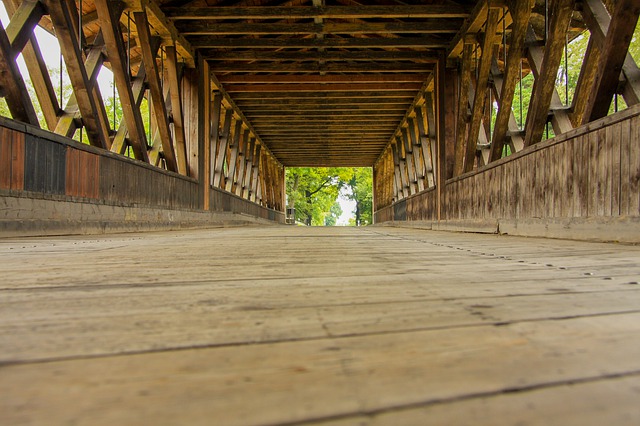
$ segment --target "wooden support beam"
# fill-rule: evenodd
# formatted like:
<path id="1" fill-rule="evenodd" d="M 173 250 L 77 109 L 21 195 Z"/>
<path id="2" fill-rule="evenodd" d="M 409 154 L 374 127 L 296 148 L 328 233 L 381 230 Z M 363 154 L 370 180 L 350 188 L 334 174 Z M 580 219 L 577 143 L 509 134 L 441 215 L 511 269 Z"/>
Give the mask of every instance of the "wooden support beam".
<path id="1" fill-rule="evenodd" d="M 167 73 L 171 98 L 171 110 L 170 114 L 172 118 L 176 157 L 178 172 L 184 175 L 188 175 L 186 147 L 183 118 L 182 99 L 180 92 L 180 81 L 178 67 L 178 63 L 175 46 L 165 46 Z"/>
<path id="2" fill-rule="evenodd" d="M 253 163 L 252 172 L 250 192 L 250 201 L 255 202 L 260 202 L 259 195 L 260 195 L 259 184 L 261 169 L 260 170 L 261 165 L 262 145 L 256 143 L 255 154 L 254 158 L 252 162 Z"/>
<path id="3" fill-rule="evenodd" d="M 599 50 L 602 51 L 604 47 L 606 36 L 608 33 L 611 22 L 611 18 L 606 8 L 601 0 L 585 0 L 583 3 L 583 17 L 590 31 L 591 36 L 590 39 L 594 40 Z M 622 66 L 622 72 L 626 81 L 622 93 L 627 105 L 634 105 L 640 103 L 640 70 L 629 52 L 628 51 Z"/>
<path id="4" fill-rule="evenodd" d="M 350 85 L 356 83 L 383 83 L 387 84 L 396 83 L 418 83 L 422 84 L 427 79 L 429 74 L 425 73 L 421 74 L 403 74 L 379 74 L 347 75 L 335 74 L 322 76 L 318 75 L 289 75 L 267 74 L 244 75 L 240 74 L 231 74 L 218 76 L 219 82 L 225 85 L 225 89 L 229 84 L 236 83 L 267 84 L 285 84 L 289 83 L 304 84 L 320 84 L 341 83 Z"/>
<path id="5" fill-rule="evenodd" d="M 162 150 L 168 170 L 178 172 L 178 166 L 172 141 L 166 106 L 164 100 L 163 90 L 161 81 L 155 56 L 151 49 L 151 36 L 146 12 L 134 12 L 134 20 L 136 25 L 141 47 L 143 61 L 147 76 L 147 80 L 151 94 L 152 105 L 157 123 L 157 128 L 162 146 Z"/>
<path id="6" fill-rule="evenodd" d="M 397 200 L 398 200 L 404 197 L 403 185 L 400 168 L 400 161 L 398 153 L 396 144 L 393 143 L 390 145 L 391 149 L 392 157 L 394 168 L 394 177 L 395 187 L 396 191 L 394 192 Z"/>
<path id="7" fill-rule="evenodd" d="M 411 48 L 434 49 L 447 47 L 448 43 L 443 38 L 429 35 L 419 37 L 379 38 L 326 38 L 322 39 L 310 38 L 231 38 L 212 36 L 196 36 L 190 37 L 191 43 L 194 48 L 266 48 L 270 49 L 281 48 L 329 48 L 333 49 L 344 48 Z"/>
<path id="8" fill-rule="evenodd" d="M 412 148 L 414 165 L 416 176 L 418 191 L 422 191 L 425 189 L 426 171 L 422 156 L 420 140 L 416 133 L 416 127 L 414 118 L 407 118 L 407 125 L 406 132 L 408 135 L 409 142 Z"/>
<path id="9" fill-rule="evenodd" d="M 461 20 L 451 19 L 438 19 L 428 20 L 424 19 L 419 22 L 392 21 L 388 22 L 331 22 L 300 24 L 296 23 L 248 23 L 244 22 L 234 23 L 221 23 L 203 20 L 197 21 L 177 21 L 176 28 L 184 35 L 244 35 L 248 34 L 257 35 L 297 35 L 320 34 L 386 34 L 390 33 L 399 34 L 407 33 L 414 34 L 456 34 L 461 27 Z"/>
<path id="10" fill-rule="evenodd" d="M 445 5 L 398 5 L 382 6 L 378 5 L 356 6 L 271 6 L 211 7 L 207 8 L 199 7 L 168 7 L 164 9 L 167 16 L 175 20 L 198 20 L 231 19 L 256 20 L 269 19 L 281 19 L 292 20 L 318 18 L 333 19 L 394 18 L 448 19 L 453 18 L 465 18 L 470 14 L 464 7 L 453 4 Z"/>
<path id="11" fill-rule="evenodd" d="M 299 72 L 303 73 L 332 72 L 340 73 L 344 72 L 355 73 L 373 73 L 384 72 L 388 73 L 415 72 L 423 73 L 432 71 L 433 63 L 417 63 L 405 61 L 403 62 L 372 62 L 335 62 L 324 64 L 295 62 L 297 63 L 279 62 L 256 63 L 236 62 L 212 62 L 211 67 L 213 71 L 217 73 L 224 72 Z"/>
<path id="12" fill-rule="evenodd" d="M 305 83 L 298 84 L 229 84 L 225 85 L 225 90 L 229 93 L 238 93 L 247 92 L 256 93 L 277 91 L 281 93 L 296 92 L 311 92 L 315 93 L 340 91 L 349 92 L 355 92 L 378 91 L 384 90 L 389 91 L 398 91 L 419 90 L 422 83 L 354 83 L 350 84 L 334 83 L 323 84 Z"/>
<path id="13" fill-rule="evenodd" d="M 60 107 L 58 103 L 57 96 L 50 79 L 49 72 L 42 56 L 35 34 L 30 33 L 28 42 L 22 50 L 22 54 L 24 60 L 47 126 L 49 130 L 54 130 L 57 124 Z M 21 5 L 21 0 L 3 0 L 7 12 L 12 17 Z"/>
<path id="14" fill-rule="evenodd" d="M 466 151 L 463 171 L 466 172 L 473 170 L 476 153 L 478 139 L 481 128 L 482 114 L 485 102 L 491 66 L 493 59 L 497 23 L 502 9 L 490 7 L 486 24 L 484 39 L 482 43 L 482 54 L 480 61 L 472 110 L 471 120 L 467 136 Z"/>
<path id="15" fill-rule="evenodd" d="M 393 139 L 395 142 L 391 144 L 394 146 L 398 155 L 401 182 L 402 194 L 402 198 L 407 198 L 410 194 L 410 178 L 408 174 L 407 163 L 405 155 L 403 153 L 402 140 L 398 137 L 394 137 Z"/>
<path id="16" fill-rule="evenodd" d="M 554 85 L 552 92 L 550 105 L 551 123 L 556 134 L 561 134 L 571 130 L 573 127 L 567 110 L 563 109 L 563 104 L 558 93 Z M 529 25 L 525 43 L 529 45 L 527 49 L 528 62 L 534 75 L 535 79 L 539 79 L 545 53 L 545 49 L 540 46 L 532 26 Z M 531 105 L 529 105 L 529 110 L 531 109 Z"/>
<path id="17" fill-rule="evenodd" d="M 245 128 L 239 141 L 237 162 L 236 169 L 236 173 L 232 187 L 232 192 L 239 196 L 241 195 L 242 191 L 242 186 L 245 173 L 246 169 L 247 157 L 247 152 L 250 141 L 249 142 L 250 131 Z"/>
<path id="18" fill-rule="evenodd" d="M 23 49 L 33 34 L 34 29 L 42 17 L 45 13 L 44 5 L 39 0 L 23 0 L 12 15 L 10 22 L 6 29 L 7 36 L 11 45 L 12 51 L 16 57 Z"/>
<path id="19" fill-rule="evenodd" d="M 437 67 L 436 78 L 435 99 L 433 103 L 435 111 L 432 116 L 437 118 L 436 135 L 435 139 L 437 142 L 437 163 L 436 170 L 437 174 L 436 189 L 436 218 L 439 222 L 443 217 L 445 205 L 445 191 L 447 175 L 446 170 L 446 142 L 445 127 L 446 123 L 444 114 L 445 104 L 444 94 L 446 89 L 446 57 L 443 52 Z M 427 106 L 431 103 L 427 97 Z"/>
<path id="20" fill-rule="evenodd" d="M 225 190 L 228 192 L 232 192 L 232 189 L 235 182 L 236 168 L 238 162 L 239 150 L 239 146 L 241 135 L 242 137 L 243 124 L 242 120 L 237 119 L 235 123 L 235 129 L 234 129 L 232 142 L 230 146 L 230 153 L 228 161 L 229 166 L 228 171 L 225 182 Z"/>
<path id="21" fill-rule="evenodd" d="M 254 154 L 256 143 L 256 137 L 251 137 L 248 143 L 248 146 L 245 157 L 245 172 L 240 186 L 241 186 L 240 196 L 246 199 L 249 199 L 251 191 L 251 178 L 253 171 L 253 162 Z"/>
<path id="22" fill-rule="evenodd" d="M 590 95 L 583 118 L 583 124 L 606 116 L 617 88 L 620 76 L 637 23 L 640 12 L 640 3 L 636 0 L 619 0 L 615 3 L 614 12 L 601 51 L 601 56 L 596 75 L 591 86 Z"/>
<path id="23" fill-rule="evenodd" d="M 4 96 L 12 116 L 16 120 L 31 124 L 39 127 L 38 119 L 24 82 L 14 58 L 14 54 L 12 50 L 10 40 L 0 22 L 0 96 Z"/>
<path id="24" fill-rule="evenodd" d="M 222 95 L 218 92 L 214 92 L 214 96 L 212 98 L 210 109 L 211 114 L 210 121 L 211 136 L 210 141 L 211 149 L 210 164 L 211 173 L 210 176 L 210 185 L 215 186 L 216 177 L 221 172 L 216 165 L 218 158 L 221 154 L 220 149 L 220 142 L 221 136 L 220 127 L 220 123 L 222 104 Z"/>
<path id="25" fill-rule="evenodd" d="M 564 50 L 567 32 L 573 11 L 575 0 L 555 0 L 550 11 L 550 20 L 548 38 L 545 46 L 541 69 L 535 79 L 525 127 L 525 146 L 530 146 L 540 142 L 548 117 L 553 95 L 556 90 L 555 86 L 556 76 Z"/>
<path id="26" fill-rule="evenodd" d="M 416 116 L 416 121 L 418 129 L 425 167 L 427 180 L 427 187 L 431 187 L 435 185 L 434 174 L 434 166 L 432 146 L 432 134 L 430 137 L 426 124 L 426 118 L 425 107 L 422 105 L 415 108 Z"/>
<path id="27" fill-rule="evenodd" d="M 459 57 L 462 53 L 464 44 L 464 40 L 467 34 L 474 34 L 479 32 L 486 21 L 488 14 L 489 5 L 493 8 L 502 8 L 505 4 L 505 0 L 481 0 L 476 3 L 476 5 L 463 25 L 448 47 L 448 53 L 447 57 L 451 59 Z"/>
<path id="28" fill-rule="evenodd" d="M 291 101 L 300 99 L 315 100 L 319 98 L 323 100 L 344 99 L 354 100 L 357 99 L 379 99 L 404 97 L 413 99 L 415 95 L 415 91 L 388 92 L 384 91 L 368 92 L 350 92 L 343 89 L 334 92 L 318 93 L 297 93 L 293 92 L 289 93 L 284 93 L 277 91 L 277 87 L 275 87 L 273 92 L 258 93 L 250 92 L 234 94 L 234 99 L 239 101 L 252 100 L 258 100 L 271 99 L 275 101 L 282 100 Z"/>
<path id="29" fill-rule="evenodd" d="M 59 42 L 77 103 L 84 125 L 87 131 L 87 137 L 92 145 L 107 149 L 110 145 L 108 128 L 104 128 L 99 118 L 99 112 L 95 97 L 91 93 L 91 83 L 85 65 L 78 35 L 74 30 L 77 22 L 75 18 L 78 10 L 73 10 L 69 3 L 64 1 L 59 2 L 51 0 L 45 0 L 48 11 Z"/>
<path id="30" fill-rule="evenodd" d="M 460 88 L 459 92 L 456 136 L 456 144 L 454 150 L 454 176 L 458 176 L 464 172 L 465 148 L 465 144 L 467 140 L 467 134 L 469 107 L 469 95 L 471 80 L 472 59 L 474 44 L 471 38 L 467 38 L 463 48 L 463 53 L 461 63 Z"/>
<path id="31" fill-rule="evenodd" d="M 116 152 L 124 152 L 124 129 L 128 132 L 130 144 L 133 150 L 135 158 L 148 163 L 147 142 L 142 118 L 132 90 L 128 66 L 125 57 L 125 49 L 119 23 L 115 13 L 116 4 L 107 0 L 95 0 L 95 4 L 101 29 L 104 37 L 107 54 L 118 92 L 126 128 L 124 127 L 119 139 L 117 134 L 111 149 Z"/>
<path id="32" fill-rule="evenodd" d="M 233 109 L 226 109 L 223 118 L 220 134 L 218 138 L 218 142 L 215 160 L 215 171 L 213 185 L 218 188 L 224 187 L 224 169 L 228 148 L 233 117 Z M 222 93 L 217 92 L 214 97 L 214 105 L 221 105 L 222 99 Z"/>
<path id="33" fill-rule="evenodd" d="M 577 83 L 576 84 L 571 111 L 568 115 L 573 127 L 581 126 L 584 118 L 588 101 L 596 76 L 598 69 L 598 65 L 600 61 L 600 49 L 595 41 L 595 37 L 590 37 L 586 50 Z"/>
<path id="34" fill-rule="evenodd" d="M 501 158 L 504 144 L 512 115 L 512 107 L 516 86 L 521 77 L 520 72 L 522 59 L 524 55 L 524 45 L 529 21 L 532 9 L 535 3 L 534 0 L 522 0 L 512 2 L 514 8 L 509 11 L 513 20 L 507 58 L 505 65 L 505 71 L 500 86 L 500 90 L 498 108 L 491 147 L 489 161 L 495 161 Z M 494 85 L 498 85 L 494 77 Z"/>
<path id="35" fill-rule="evenodd" d="M 211 105 L 211 95 L 212 91 L 209 66 L 207 61 L 203 59 L 201 55 L 197 55 L 199 75 L 198 82 L 198 114 L 197 118 L 198 124 L 198 174 L 199 196 L 199 203 L 201 208 L 207 212 L 210 208 L 210 195 L 211 189 L 210 185 L 211 177 L 211 146 L 210 142 L 211 132 L 211 125 L 210 121 L 211 113 L 210 109 Z"/>
<path id="36" fill-rule="evenodd" d="M 248 50 L 246 51 L 234 51 L 204 50 L 203 55 L 210 61 L 293 61 L 307 62 L 328 61 L 409 61 L 427 63 L 434 63 L 438 58 L 431 53 L 424 51 L 351 51 L 347 52 L 343 51 L 303 52 L 271 51 Z"/>
<path id="37" fill-rule="evenodd" d="M 417 169 L 415 165 L 415 157 L 412 145 L 408 135 L 407 129 L 403 127 L 400 132 L 405 154 L 407 169 L 408 173 L 409 183 L 411 194 L 417 193 L 419 189 L 418 188 L 418 174 Z"/>
<path id="38" fill-rule="evenodd" d="M 507 126 L 507 133 L 506 133 L 501 146 L 504 147 L 504 144 L 507 140 L 514 152 L 521 151 L 524 145 L 523 131 L 520 130 L 518 123 L 512 110 L 510 108 L 510 113 L 508 117 Z M 491 70 L 491 74 L 493 81 L 493 86 L 496 94 L 496 98 L 500 99 L 504 89 L 504 76 L 498 69 L 497 59 L 494 58 Z M 490 161 L 488 157 L 486 161 Z M 504 148 L 500 148 L 501 151 Z"/>

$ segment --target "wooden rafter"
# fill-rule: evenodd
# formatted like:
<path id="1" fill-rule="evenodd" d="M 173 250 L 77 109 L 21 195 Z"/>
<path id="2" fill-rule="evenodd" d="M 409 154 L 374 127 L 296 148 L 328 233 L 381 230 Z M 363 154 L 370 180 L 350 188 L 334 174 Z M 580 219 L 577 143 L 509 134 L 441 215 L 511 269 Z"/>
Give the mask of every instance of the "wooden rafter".
<path id="1" fill-rule="evenodd" d="M 587 103 L 583 119 L 583 124 L 607 116 L 613 96 L 616 92 L 621 72 L 627 56 L 628 49 L 636 27 L 640 13 L 640 5 L 637 0 L 618 0 L 615 4 L 615 9 L 602 47 L 600 59 L 596 75 L 593 80 L 589 99 Z"/>
<path id="2" fill-rule="evenodd" d="M 165 50 L 166 54 L 166 62 L 167 74 L 171 98 L 171 109 L 170 114 L 172 118 L 176 158 L 178 168 L 178 172 L 184 175 L 188 175 L 188 169 L 184 128 L 183 118 L 182 101 L 180 90 L 179 65 L 177 58 L 175 46 L 166 46 Z"/>
<path id="3" fill-rule="evenodd" d="M 4 96 L 12 116 L 16 119 L 39 127 L 38 117 L 29 97 L 29 93 L 14 58 L 14 54 L 7 34 L 0 23 L 0 95 Z"/>
<path id="4" fill-rule="evenodd" d="M 555 84 L 556 76 L 564 50 L 564 45 L 566 41 L 566 36 L 573 10 L 575 0 L 556 0 L 550 12 L 551 19 L 549 26 L 549 31 L 541 67 L 535 79 L 525 127 L 525 146 L 533 145 L 541 140 L 545 125 L 547 122 L 553 95 L 556 91 Z"/>
<path id="5" fill-rule="evenodd" d="M 501 158 L 505 140 L 509 128 L 509 124 L 513 114 L 512 109 L 513 100 L 517 83 L 521 77 L 520 72 L 522 59 L 524 55 L 523 49 L 532 8 L 535 5 L 533 0 L 512 1 L 512 7 L 509 11 L 513 20 L 511 31 L 511 36 L 509 42 L 509 49 L 505 67 L 504 75 L 501 80 L 498 107 L 492 141 L 489 161 L 495 161 Z M 494 85 L 498 85 L 494 77 Z"/>
<path id="6" fill-rule="evenodd" d="M 253 20 L 270 19 L 309 19 L 313 18 L 336 19 L 389 18 L 420 18 L 424 19 L 465 18 L 470 14 L 463 8 L 456 5 L 392 5 L 388 6 L 307 6 L 285 7 L 281 6 L 255 7 L 247 6 L 243 7 L 181 8 L 165 8 L 166 15 L 171 18 L 183 20 L 231 19 L 249 19 Z"/>
<path id="7" fill-rule="evenodd" d="M 473 169 L 477 146 L 478 136 L 481 130 L 482 114 L 485 102 L 488 83 L 494 50 L 496 29 L 501 9 L 497 8 L 489 8 L 484 37 L 482 44 L 482 54 L 480 61 L 475 91 L 475 96 L 473 101 L 472 114 L 467 136 L 464 167 L 464 172 L 468 172 Z"/>
<path id="8" fill-rule="evenodd" d="M 125 50 L 119 22 L 114 13 L 115 4 L 106 0 L 95 0 L 96 9 L 105 41 L 108 59 L 111 65 L 122 108 L 124 120 L 126 126 L 121 133 L 120 143 L 112 143 L 112 150 L 121 153 L 124 149 L 124 137 L 125 129 L 129 136 L 129 142 L 133 150 L 135 158 L 145 162 L 149 162 L 146 136 L 142 119 L 133 91 L 127 63 L 125 59 Z"/>
<path id="9" fill-rule="evenodd" d="M 151 94 L 151 99 L 163 152 L 167 167 L 171 171 L 178 172 L 178 167 L 172 140 L 162 86 L 156 61 L 156 58 L 151 49 L 151 37 L 146 12 L 134 12 L 134 18 L 138 31 L 142 53 L 143 62 L 145 66 L 147 76 L 147 80 Z"/>
<path id="10" fill-rule="evenodd" d="M 52 84 L 47 68 L 36 39 L 33 33 L 29 35 L 29 40 L 23 49 L 22 54 L 39 103 L 48 128 L 52 131 L 56 127 L 60 110 L 56 94 Z M 21 0 L 4 0 L 5 7 L 10 16 L 14 15 L 21 4 Z"/>
<path id="11" fill-rule="evenodd" d="M 474 44 L 469 37 L 464 44 L 461 62 L 460 87 L 458 102 L 458 108 L 456 136 L 456 143 L 454 151 L 454 177 L 464 173 L 465 146 L 467 135 L 467 128 L 469 109 L 469 94 L 471 82 L 471 77 L 472 59 Z"/>
<path id="12" fill-rule="evenodd" d="M 66 1 L 58 2 L 50 0 L 45 0 L 48 11 L 59 42 L 80 114 L 87 132 L 87 137 L 92 145 L 107 148 L 109 144 L 109 129 L 104 127 L 100 120 L 100 114 L 96 99 L 92 94 L 92 85 L 85 65 L 78 35 L 74 30 L 77 23 L 75 5 L 73 7 Z"/>
<path id="13" fill-rule="evenodd" d="M 601 0 L 584 0 L 583 15 L 586 23 L 590 31 L 591 36 L 600 52 L 604 48 L 605 40 L 611 24 L 611 18 L 607 10 Z M 626 81 L 622 93 L 627 104 L 634 105 L 640 102 L 640 70 L 629 52 L 627 52 L 622 67 L 622 72 Z"/>

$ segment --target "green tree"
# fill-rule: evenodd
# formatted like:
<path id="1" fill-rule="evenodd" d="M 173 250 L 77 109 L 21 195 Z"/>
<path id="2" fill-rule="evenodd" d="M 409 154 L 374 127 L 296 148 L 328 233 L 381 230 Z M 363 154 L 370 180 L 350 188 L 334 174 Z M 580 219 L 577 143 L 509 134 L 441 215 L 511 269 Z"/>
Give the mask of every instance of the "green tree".
<path id="1" fill-rule="evenodd" d="M 339 194 L 340 189 L 344 184 L 340 177 L 340 168 L 287 168 L 286 173 L 286 182 L 288 198 L 288 207 L 292 207 L 296 209 L 296 220 L 304 223 L 309 226 L 314 225 L 325 225 L 325 219 L 336 202 Z"/>
<path id="2" fill-rule="evenodd" d="M 368 225 L 372 223 L 372 181 L 373 183 L 372 170 L 369 168 L 351 168 L 351 178 L 346 182 L 350 189 L 350 194 L 347 194 L 348 198 L 356 202 L 356 207 L 354 212 L 355 216 L 355 225 L 358 226 Z"/>

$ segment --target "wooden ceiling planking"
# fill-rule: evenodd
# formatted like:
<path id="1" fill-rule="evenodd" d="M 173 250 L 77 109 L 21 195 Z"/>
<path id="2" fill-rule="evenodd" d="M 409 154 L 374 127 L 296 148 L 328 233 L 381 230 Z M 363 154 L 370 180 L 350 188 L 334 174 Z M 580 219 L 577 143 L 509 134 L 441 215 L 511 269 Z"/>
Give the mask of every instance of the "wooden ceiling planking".
<path id="1" fill-rule="evenodd" d="M 449 47 L 477 2 L 434 0 L 427 4 L 422 1 L 407 0 L 405 5 L 395 1 L 375 1 L 362 4 L 344 0 L 328 0 L 321 2 L 298 0 L 285 3 L 267 0 L 240 1 L 200 0 L 180 1 L 163 1 L 160 8 L 191 46 L 208 61 L 217 80 L 242 111 L 264 143 L 285 166 L 372 166 L 395 132 L 419 92 L 430 77 L 440 52 Z"/>

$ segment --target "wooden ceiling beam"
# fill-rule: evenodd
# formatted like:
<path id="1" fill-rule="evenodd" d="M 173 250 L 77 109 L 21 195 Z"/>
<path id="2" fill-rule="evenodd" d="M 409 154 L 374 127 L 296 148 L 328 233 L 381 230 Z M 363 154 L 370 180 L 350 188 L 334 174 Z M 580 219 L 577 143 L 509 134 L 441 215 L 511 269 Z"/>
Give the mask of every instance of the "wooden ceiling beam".
<path id="1" fill-rule="evenodd" d="M 382 6 L 373 5 L 361 6 L 322 6 L 316 7 L 302 6 L 284 7 L 280 6 L 212 7 L 171 7 L 163 8 L 166 15 L 174 20 L 250 19 L 254 20 L 265 19 L 307 19 L 311 18 L 340 19 L 387 18 L 401 19 L 406 18 L 438 19 L 455 18 L 465 18 L 469 16 L 469 12 L 462 6 L 448 4 L 446 5 L 416 5 L 406 6 L 402 5 Z"/>
<path id="2" fill-rule="evenodd" d="M 254 92 L 234 93 L 234 100 L 273 99 L 273 100 L 280 99 L 290 100 L 299 99 L 307 99 L 311 100 L 318 99 L 356 99 L 360 98 L 371 99 L 394 98 L 401 97 L 415 97 L 415 91 L 403 91 L 395 92 L 391 91 L 363 92 L 350 92 L 343 89 L 338 91 L 321 93 L 296 93 L 278 92 L 280 91 L 258 93 Z"/>
<path id="3" fill-rule="evenodd" d="M 386 74 L 374 75 L 370 74 L 362 75 L 336 75 L 336 74 L 320 76 L 321 75 L 266 75 L 262 74 L 256 75 L 241 75 L 233 74 L 218 76 L 219 81 L 223 84 L 234 83 L 257 83 L 274 84 L 297 83 L 422 83 L 427 80 L 430 74 L 409 73 L 411 74 Z"/>
<path id="4" fill-rule="evenodd" d="M 215 36 L 192 36 L 188 39 L 194 48 L 310 48 L 412 48 L 435 49 L 449 46 L 448 39 L 431 35 L 426 35 L 419 37 L 399 37 L 395 38 L 375 37 L 344 38 L 334 37 L 318 39 L 310 38 L 230 38 Z"/>
<path id="5" fill-rule="evenodd" d="M 482 28 L 486 21 L 488 16 L 489 2 L 492 9 L 495 8 L 505 7 L 505 0 L 480 0 L 471 12 L 469 18 L 465 22 L 448 47 L 448 59 L 458 58 L 462 53 L 464 42 L 464 38 L 466 34 L 475 33 L 479 32 Z"/>
<path id="6" fill-rule="evenodd" d="M 311 73 L 332 72 L 351 73 L 349 72 L 364 73 L 374 73 L 387 72 L 391 73 L 408 72 L 418 72 L 423 73 L 432 71 L 434 63 L 417 63 L 416 62 L 371 62 L 361 63 L 357 62 L 353 63 L 347 62 L 333 62 L 325 64 L 311 63 L 281 63 L 277 62 L 263 63 L 227 62 L 215 62 L 211 63 L 212 70 L 217 73 L 224 72 L 288 72 Z"/>
<path id="7" fill-rule="evenodd" d="M 314 92 L 312 93 L 343 91 L 347 92 L 386 91 L 402 91 L 417 90 L 422 86 L 418 83 L 392 83 L 388 84 L 372 83 L 355 83 L 350 85 L 336 84 L 280 84 L 276 86 L 269 84 L 231 84 L 225 85 L 226 91 L 230 93 L 250 92 L 254 93 L 278 91 L 282 93 L 289 92 Z"/>
<path id="8" fill-rule="evenodd" d="M 182 35 L 277 35 L 340 34 L 440 34 L 444 33 L 453 34 L 458 32 L 462 24 L 462 20 L 442 19 L 416 22 L 372 22 L 338 23 L 332 22 L 297 24 L 287 23 L 218 23 L 210 21 L 180 21 L 175 25 Z"/>
<path id="9" fill-rule="evenodd" d="M 257 50 L 235 51 L 230 52 L 226 51 L 206 49 L 202 51 L 204 58 L 210 61 L 297 61 L 306 62 L 329 61 L 414 61 L 434 63 L 437 61 L 437 55 L 424 51 L 340 51 L 306 52 L 262 51 Z"/>

